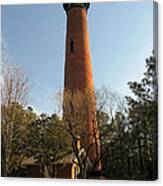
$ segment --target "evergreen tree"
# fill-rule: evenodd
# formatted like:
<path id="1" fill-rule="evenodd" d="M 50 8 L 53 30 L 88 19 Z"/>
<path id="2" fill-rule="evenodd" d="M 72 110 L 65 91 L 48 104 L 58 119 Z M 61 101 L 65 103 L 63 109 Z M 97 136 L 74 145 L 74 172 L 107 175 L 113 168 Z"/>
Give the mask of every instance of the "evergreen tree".
<path id="1" fill-rule="evenodd" d="M 134 98 L 130 97 L 126 97 L 128 104 L 128 119 L 129 125 L 131 129 L 134 142 L 137 147 L 139 156 L 138 160 L 138 164 L 139 174 L 138 179 L 148 179 L 153 180 L 157 178 L 157 112 L 158 102 L 157 100 L 158 96 L 157 73 L 157 67 L 156 58 L 154 54 L 146 60 L 146 71 L 143 78 L 140 83 L 136 82 L 128 82 L 130 88 L 134 94 Z"/>

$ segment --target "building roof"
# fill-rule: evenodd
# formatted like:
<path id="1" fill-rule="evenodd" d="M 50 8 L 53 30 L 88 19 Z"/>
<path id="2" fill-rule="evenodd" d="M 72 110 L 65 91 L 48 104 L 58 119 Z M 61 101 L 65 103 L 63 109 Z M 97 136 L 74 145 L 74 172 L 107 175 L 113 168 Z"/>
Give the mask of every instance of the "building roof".
<path id="1" fill-rule="evenodd" d="M 76 158 L 75 154 L 74 153 L 74 152 L 71 153 L 66 155 L 56 161 L 55 164 L 69 164 L 73 163 L 73 162 Z"/>
<path id="2" fill-rule="evenodd" d="M 36 164 L 37 163 L 35 159 L 33 157 L 29 157 L 31 158 L 25 159 L 26 160 L 22 161 L 22 165 L 29 165 Z"/>
<path id="3" fill-rule="evenodd" d="M 59 157 L 54 163 L 55 164 L 60 164 L 73 163 L 74 159 L 75 161 L 75 156 L 74 152 L 70 151 L 72 152 L 69 152 Z M 37 164 L 37 160 L 35 159 L 33 158 L 35 157 L 31 157 L 27 159 L 25 159 L 22 163 L 22 165 L 30 165 Z"/>

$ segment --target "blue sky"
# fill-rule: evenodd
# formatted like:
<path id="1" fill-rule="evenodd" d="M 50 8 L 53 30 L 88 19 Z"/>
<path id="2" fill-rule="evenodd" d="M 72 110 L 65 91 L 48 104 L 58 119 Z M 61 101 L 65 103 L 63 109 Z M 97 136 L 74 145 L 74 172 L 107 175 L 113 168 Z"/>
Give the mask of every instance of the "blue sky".
<path id="1" fill-rule="evenodd" d="M 11 57 L 11 63 L 21 64 L 26 70 L 30 77 L 30 86 L 31 88 L 29 105 L 31 105 L 39 112 L 53 113 L 56 109 L 55 98 L 55 93 L 62 89 L 63 89 L 64 77 L 65 48 L 66 26 L 66 15 L 61 4 L 39 4 L 35 5 L 6 5 L 1 7 L 1 14 L 2 36 L 7 46 L 7 51 Z M 118 2 L 96 3 L 92 3 L 88 12 L 88 24 L 93 70 L 93 76 L 95 88 L 99 88 L 104 85 L 121 94 L 126 95 L 131 93 L 127 85 L 128 81 L 140 80 L 145 69 L 145 59 L 150 55 L 153 48 L 153 1 L 139 1 L 135 2 Z"/>

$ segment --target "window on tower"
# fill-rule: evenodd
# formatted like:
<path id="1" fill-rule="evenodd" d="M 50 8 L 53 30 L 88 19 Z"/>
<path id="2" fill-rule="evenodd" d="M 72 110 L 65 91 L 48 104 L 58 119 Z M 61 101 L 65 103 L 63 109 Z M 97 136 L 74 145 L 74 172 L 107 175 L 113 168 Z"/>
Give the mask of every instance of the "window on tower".
<path id="1" fill-rule="evenodd" d="M 74 41 L 73 38 L 70 42 L 70 52 L 74 52 Z"/>

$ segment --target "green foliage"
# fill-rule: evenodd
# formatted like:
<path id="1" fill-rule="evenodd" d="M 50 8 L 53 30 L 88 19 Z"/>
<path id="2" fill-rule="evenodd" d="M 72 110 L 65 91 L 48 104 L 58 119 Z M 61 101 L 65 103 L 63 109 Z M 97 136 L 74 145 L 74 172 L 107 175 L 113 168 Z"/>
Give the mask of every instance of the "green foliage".
<path id="1" fill-rule="evenodd" d="M 4 176 L 8 175 L 9 176 L 11 175 L 13 171 L 18 169 L 24 159 L 26 155 L 26 148 L 27 135 L 26 131 L 28 124 L 34 120 L 36 116 L 34 113 L 29 112 L 29 111 L 24 109 L 21 105 L 16 103 L 12 103 L 11 105 L 6 106 L 2 105 L 1 107 L 2 117 L 1 127 L 2 131 L 1 133 L 2 141 L 1 148 L 2 146 L 2 175 Z"/>
<path id="2" fill-rule="evenodd" d="M 71 149 L 68 143 L 68 135 L 63 130 L 61 126 L 62 122 L 56 114 L 50 115 L 42 114 L 39 116 L 36 115 L 31 107 L 24 109 L 20 104 L 14 103 L 8 107 L 4 106 L 1 107 L 2 111 L 2 126 L 1 124 L 2 132 L 1 134 L 2 138 L 2 176 L 13 176 L 17 172 L 18 172 L 23 165 L 24 160 L 30 158 L 34 159 L 34 163 L 38 162 L 40 165 L 44 165 L 48 166 L 49 164 L 54 162 L 58 158 Z"/>
<path id="3" fill-rule="evenodd" d="M 39 118 L 30 124 L 27 129 L 28 134 L 27 137 L 28 141 L 27 152 L 28 157 L 33 157 L 35 161 L 41 165 L 49 167 L 48 166 L 51 164 L 64 154 L 70 150 L 70 147 L 68 143 L 68 138 L 69 138 L 67 134 L 61 127 L 62 121 L 55 113 L 51 116 L 49 116 L 45 114 L 41 114 Z M 49 171 L 49 176 L 50 174 L 50 169 Z"/>
<path id="4" fill-rule="evenodd" d="M 131 90 L 134 94 L 134 98 L 130 96 L 126 97 L 128 108 L 125 113 L 120 112 L 116 112 L 116 113 L 109 124 L 104 125 L 102 129 L 106 131 L 110 129 L 110 134 L 106 134 L 103 147 L 104 155 L 103 161 L 105 166 L 105 170 L 107 175 L 109 179 L 126 179 L 149 180 L 153 180 L 157 178 L 157 118 L 157 94 L 157 77 L 156 58 L 152 56 L 146 59 L 146 71 L 143 78 L 140 83 L 136 82 L 129 82 L 128 84 Z M 107 140 L 106 136 L 109 138 Z"/>
<path id="5" fill-rule="evenodd" d="M 148 58 L 150 59 L 146 59 L 146 72 L 144 73 L 144 77 L 141 81 L 141 83 L 133 82 L 129 82 L 129 86 L 132 91 L 135 95 L 136 96 L 134 99 L 130 97 L 126 97 L 126 98 L 128 102 L 129 109 L 128 118 L 130 126 L 132 130 L 132 135 L 135 141 L 137 141 L 139 150 L 140 162 L 140 167 L 141 179 L 156 179 L 157 177 L 157 110 L 158 104 L 157 99 L 158 91 L 157 78 L 157 65 L 155 56 L 154 55 L 150 57 Z"/>

